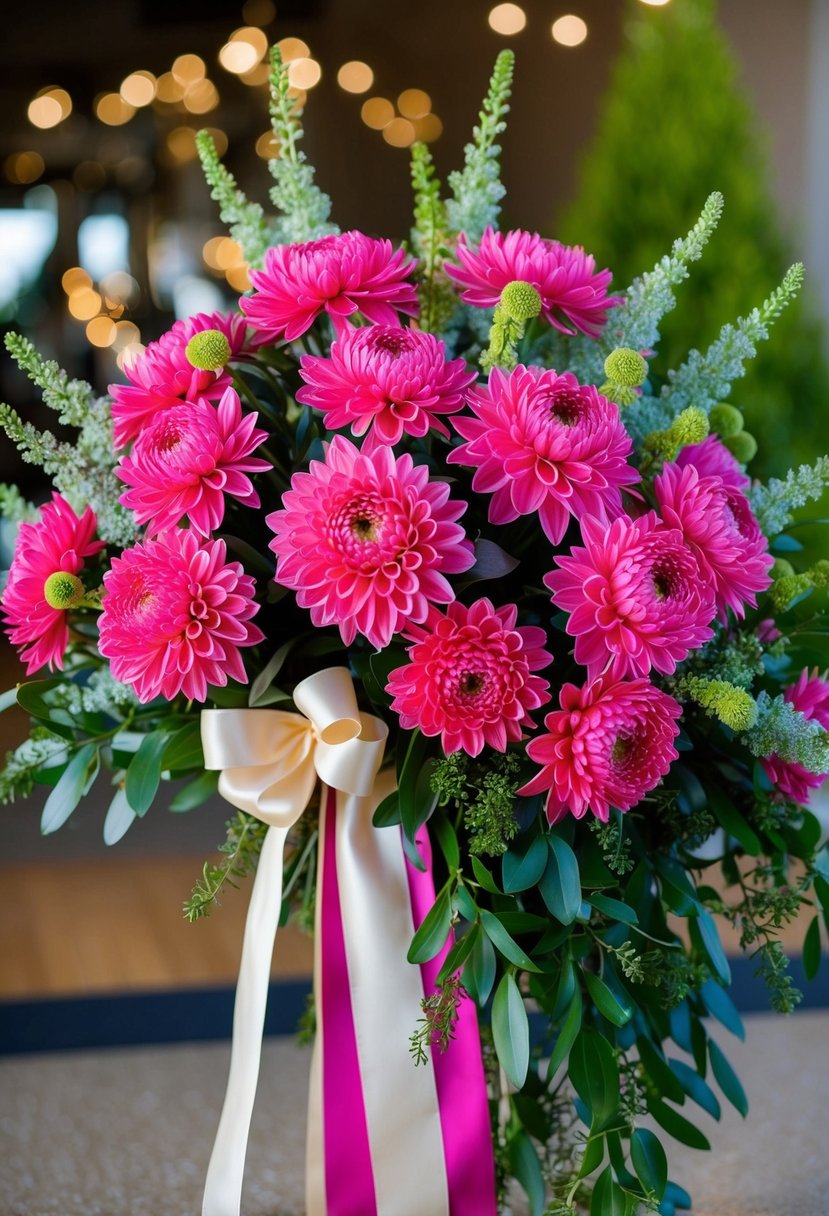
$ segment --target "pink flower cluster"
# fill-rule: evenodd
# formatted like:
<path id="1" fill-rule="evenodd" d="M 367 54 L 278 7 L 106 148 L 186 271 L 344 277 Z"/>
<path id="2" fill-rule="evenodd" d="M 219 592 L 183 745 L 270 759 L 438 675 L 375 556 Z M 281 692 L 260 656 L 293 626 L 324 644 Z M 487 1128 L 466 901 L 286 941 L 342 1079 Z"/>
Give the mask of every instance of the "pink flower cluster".
<path id="1" fill-rule="evenodd" d="M 9 638 L 19 651 L 29 675 L 46 665 L 51 669 L 61 669 L 69 638 L 67 610 L 50 605 L 44 589 L 50 577 L 60 573 L 77 577 L 84 568 L 84 560 L 103 549 L 103 542 L 94 540 L 97 523 L 93 510 L 88 506 L 79 518 L 63 497 L 54 492 L 51 501 L 43 506 L 38 521 L 20 523 L 15 551 L 2 601 Z"/>
<path id="2" fill-rule="evenodd" d="M 366 454 L 341 436 L 334 437 L 323 461 L 311 461 L 309 471 L 296 473 L 283 499 L 284 507 L 268 516 L 267 522 L 276 534 L 270 546 L 277 555 L 276 580 L 297 592 L 297 604 L 309 610 L 315 626 L 338 625 L 344 643 L 352 643 L 358 631 L 378 648 L 386 647 L 395 631 L 427 619 L 430 604 L 450 604 L 455 595 L 445 575 L 465 571 L 474 563 L 473 550 L 457 521 L 467 505 L 450 499 L 448 485 L 430 480 L 427 468 L 415 465 L 408 453 L 396 458 L 389 447 L 381 446 Z"/>
<path id="3" fill-rule="evenodd" d="M 188 343 L 196 334 L 215 329 L 226 337 L 231 351 L 230 359 L 239 359 L 260 343 L 250 338 L 245 318 L 238 314 L 197 314 L 174 324 L 158 341 L 149 343 L 141 354 L 125 363 L 124 371 L 130 383 L 110 385 L 115 446 L 122 449 L 161 411 L 189 402 L 217 400 L 232 382 L 225 367 L 214 372 L 197 369 L 188 360 L 185 353 Z"/>
<path id="4" fill-rule="evenodd" d="M 497 608 L 485 597 L 467 607 L 456 601 L 449 605 L 445 615 L 433 609 L 425 626 L 410 625 L 405 634 L 415 642 L 408 650 L 409 663 L 390 672 L 387 690 L 393 697 L 392 709 L 398 713 L 403 729 L 421 729 L 426 736 L 440 735 L 444 753 L 460 750 L 476 757 L 486 744 L 499 751 L 522 738 L 522 729 L 535 727 L 529 712 L 549 701 L 548 682 L 533 673 L 550 665 L 552 657 L 544 648 L 546 637 L 543 629 L 535 626 L 516 627 L 518 609 L 514 604 Z"/>
<path id="5" fill-rule="evenodd" d="M 347 326 L 332 345 L 328 358 L 305 355 L 301 361 L 301 374 L 306 385 L 296 393 L 297 401 L 324 411 L 325 427 L 334 431 L 349 426 L 356 437 L 369 433 L 363 451 L 375 443 L 397 444 L 404 434 L 423 438 L 431 429 L 448 438 L 450 433 L 439 417 L 462 409 L 465 391 L 475 378 L 462 359 L 447 361 L 444 343 L 429 333 L 393 325 L 377 325 L 353 329 Z"/>
<path id="6" fill-rule="evenodd" d="M 783 759 L 776 754 L 761 760 L 763 768 L 770 780 L 784 797 L 802 805 L 808 804 L 812 791 L 820 786 L 829 774 L 817 774 L 810 771 L 796 761 Z M 829 681 L 820 677 L 816 669 L 812 674 L 805 668 L 795 683 L 784 690 L 784 698 L 807 719 L 818 723 L 829 732 Z"/>
<path id="7" fill-rule="evenodd" d="M 514 281 L 527 282 L 538 291 L 542 304 L 542 313 L 549 324 L 565 334 L 580 332 L 592 337 L 598 337 L 604 326 L 608 311 L 620 302 L 620 298 L 607 296 L 611 275 L 609 270 L 595 271 L 595 259 L 578 246 L 571 247 L 522 230 L 515 230 L 502 234 L 487 227 L 476 250 L 470 249 L 463 234 L 457 244 L 458 267 L 448 263 L 445 268 L 448 275 L 466 289 L 461 297 L 466 303 L 485 308 L 497 305 L 504 287 Z"/>

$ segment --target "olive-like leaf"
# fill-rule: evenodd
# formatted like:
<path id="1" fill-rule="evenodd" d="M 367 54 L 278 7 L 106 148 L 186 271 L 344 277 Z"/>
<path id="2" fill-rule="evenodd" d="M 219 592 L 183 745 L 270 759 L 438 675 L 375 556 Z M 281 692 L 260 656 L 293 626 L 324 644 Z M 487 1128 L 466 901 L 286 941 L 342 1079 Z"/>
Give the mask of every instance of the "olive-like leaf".
<path id="1" fill-rule="evenodd" d="M 494 1045 L 498 1059 L 508 1079 L 516 1088 L 521 1089 L 526 1079 L 529 1063 L 529 1024 L 525 1005 L 514 976 L 508 972 L 502 978 L 495 992 L 492 1009 L 492 1029 Z"/>

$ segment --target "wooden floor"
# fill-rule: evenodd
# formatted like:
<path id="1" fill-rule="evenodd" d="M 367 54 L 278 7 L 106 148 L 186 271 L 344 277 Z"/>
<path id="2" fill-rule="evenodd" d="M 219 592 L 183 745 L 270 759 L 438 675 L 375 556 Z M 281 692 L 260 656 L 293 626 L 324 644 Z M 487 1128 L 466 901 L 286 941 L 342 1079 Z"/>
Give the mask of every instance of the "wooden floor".
<path id="1" fill-rule="evenodd" d="M 181 906 L 201 870 L 204 857 L 147 859 L 108 857 L 99 860 L 26 863 L 0 869 L 0 999 L 165 989 L 234 984 L 237 974 L 250 882 L 227 893 L 220 908 L 193 925 L 182 919 Z M 295 978 L 311 975 L 312 955 L 310 939 L 291 927 L 281 930 L 272 974 Z M 788 930 L 783 940 L 790 953 L 799 952 L 808 917 Z M 723 938 L 730 953 L 738 953 L 735 935 L 722 925 Z"/>
<path id="2" fill-rule="evenodd" d="M 203 858 L 122 859 L 111 857 L 99 860 L 38 863 L 0 868 L 0 998 L 21 998 L 233 984 L 237 973 L 250 884 L 229 892 L 211 916 L 191 925 L 182 918 L 181 907 L 202 867 Z M 295 977 L 311 974 L 311 940 L 291 928 L 280 930 L 274 974 Z"/>

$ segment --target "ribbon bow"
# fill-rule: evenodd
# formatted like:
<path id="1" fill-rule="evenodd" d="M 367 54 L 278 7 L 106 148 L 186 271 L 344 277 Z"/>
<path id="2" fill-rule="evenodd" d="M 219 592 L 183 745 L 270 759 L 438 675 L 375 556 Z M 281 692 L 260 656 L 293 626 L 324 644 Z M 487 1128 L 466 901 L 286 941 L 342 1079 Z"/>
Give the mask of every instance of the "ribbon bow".
<path id="1" fill-rule="evenodd" d="M 370 817 L 377 802 L 394 787 L 390 775 L 379 774 L 388 731 L 381 719 L 360 712 L 347 668 L 330 668 L 301 681 L 293 695 L 299 713 L 271 710 L 207 710 L 202 712 L 202 738 L 207 769 L 222 769 L 218 790 L 232 804 L 268 824 L 249 905 L 235 1005 L 229 1081 L 205 1184 L 202 1216 L 239 1216 L 245 1156 L 259 1070 L 271 959 L 281 908 L 284 845 L 289 831 L 307 807 L 318 778 L 324 783 L 320 807 L 314 970 L 317 1020 L 308 1115 L 306 1190 L 307 1216 L 456 1216 L 495 1216 L 494 1174 L 485 1085 L 474 1006 L 465 1000 L 451 1052 L 433 1059 L 434 1069 L 414 1069 L 407 1044 L 424 992 L 432 992 L 440 958 L 418 968 L 405 962 L 411 936 L 434 900 L 427 834 L 420 843 L 428 869 L 419 873 L 405 860 L 399 831 L 373 828 Z"/>

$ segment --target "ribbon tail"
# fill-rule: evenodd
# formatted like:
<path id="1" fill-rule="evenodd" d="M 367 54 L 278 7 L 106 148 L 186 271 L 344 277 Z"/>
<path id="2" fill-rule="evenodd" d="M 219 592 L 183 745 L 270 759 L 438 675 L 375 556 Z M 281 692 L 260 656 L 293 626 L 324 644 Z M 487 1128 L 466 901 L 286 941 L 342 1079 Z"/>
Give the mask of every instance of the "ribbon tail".
<path id="1" fill-rule="evenodd" d="M 249 905 L 234 1010 L 231 1060 L 226 1094 L 207 1174 L 201 1216 L 239 1216 L 247 1142 L 259 1073 L 271 960 L 281 910 L 283 871 L 283 858 L 287 829 L 271 826 L 265 836 Z"/>

